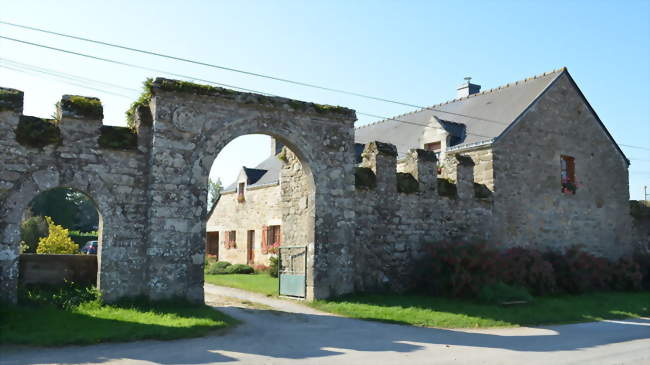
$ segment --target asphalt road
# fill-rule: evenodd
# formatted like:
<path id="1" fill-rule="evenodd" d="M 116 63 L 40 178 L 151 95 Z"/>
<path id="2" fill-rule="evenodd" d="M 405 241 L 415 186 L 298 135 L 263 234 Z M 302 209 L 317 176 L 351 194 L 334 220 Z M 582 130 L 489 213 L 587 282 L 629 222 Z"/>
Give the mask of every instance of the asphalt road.
<path id="1" fill-rule="evenodd" d="M 54 348 L 0 347 L 0 364 L 48 364 L 52 363 L 81 364 L 207 364 L 211 363 L 270 364 L 485 364 L 650 364 L 650 318 L 529 328 L 466 330 L 433 329 L 355 320 L 322 313 L 296 303 L 274 299 L 234 289 L 206 285 L 206 301 L 215 305 L 220 310 L 245 322 L 234 329 L 220 335 L 176 341 L 148 341 Z"/>

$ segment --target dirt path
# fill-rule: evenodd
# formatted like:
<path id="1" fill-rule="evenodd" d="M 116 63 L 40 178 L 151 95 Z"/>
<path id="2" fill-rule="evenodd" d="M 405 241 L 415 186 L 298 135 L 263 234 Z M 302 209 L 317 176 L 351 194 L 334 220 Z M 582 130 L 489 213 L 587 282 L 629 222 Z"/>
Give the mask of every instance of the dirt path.
<path id="1" fill-rule="evenodd" d="M 200 364 L 236 362 L 240 364 L 370 364 L 376 365 L 405 363 L 414 364 L 566 364 L 582 363 L 613 364 L 650 364 L 650 319 L 612 321 L 532 328 L 465 330 L 432 329 L 357 320 L 329 315 L 297 303 L 268 297 L 235 289 L 206 285 L 206 301 L 226 313 L 240 320 L 244 323 L 222 335 L 174 341 L 152 341 L 57 348 L 23 348 L 3 351 L 0 357 L 0 364 L 88 363 L 111 364 Z"/>

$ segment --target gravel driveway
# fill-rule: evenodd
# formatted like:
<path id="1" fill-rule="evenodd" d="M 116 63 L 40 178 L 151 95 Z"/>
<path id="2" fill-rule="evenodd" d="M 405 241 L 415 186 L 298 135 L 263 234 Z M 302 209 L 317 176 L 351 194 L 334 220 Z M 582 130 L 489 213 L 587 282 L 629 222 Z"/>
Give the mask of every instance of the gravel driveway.
<path id="1" fill-rule="evenodd" d="M 206 284 L 206 301 L 225 313 L 243 321 L 242 325 L 222 334 L 200 338 L 170 341 L 145 341 L 56 348 L 1 347 L 0 364 L 96 363 L 101 364 L 199 364 L 235 362 L 241 364 L 371 364 L 375 365 L 404 363 L 417 364 L 565 364 L 585 363 L 594 364 L 650 364 L 650 318 L 530 328 L 464 330 L 432 329 L 357 320 L 339 317 L 317 311 L 297 303 L 265 297 L 258 294 Z"/>

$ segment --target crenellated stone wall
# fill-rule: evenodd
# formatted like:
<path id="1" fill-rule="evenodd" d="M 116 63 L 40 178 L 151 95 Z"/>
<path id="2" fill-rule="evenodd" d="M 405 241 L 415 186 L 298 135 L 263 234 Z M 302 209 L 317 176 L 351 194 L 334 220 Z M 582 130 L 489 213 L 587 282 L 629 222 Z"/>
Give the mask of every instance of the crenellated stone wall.
<path id="1" fill-rule="evenodd" d="M 102 135 L 101 104 L 92 114 L 70 102 L 71 96 L 64 96 L 58 105 L 57 120 L 46 120 L 22 115 L 23 93 L 16 90 L 0 89 L 0 95 L 5 94 L 5 103 L 0 102 L 0 192 L 0 299 L 14 301 L 18 275 L 18 261 L 20 234 L 19 224 L 29 202 L 41 192 L 57 187 L 67 187 L 86 193 L 94 202 L 100 214 L 99 259 L 98 283 L 108 301 L 127 295 L 145 294 L 143 269 L 146 265 L 144 249 L 147 208 L 146 189 L 147 154 L 150 148 L 149 141 L 141 141 L 133 147 L 118 149 L 104 147 L 99 141 Z M 151 126 L 139 122 L 138 128 L 143 135 Z M 6 96 L 10 92 L 19 102 L 6 103 Z M 42 138 L 45 129 L 58 138 Z M 21 137 L 22 144 L 17 141 L 17 133 L 31 133 Z M 73 97 L 82 101 L 87 98 Z"/>
<path id="2" fill-rule="evenodd" d="M 371 142 L 365 146 L 361 167 L 370 169 L 376 177 L 376 186 L 368 187 L 358 181 L 354 197 L 355 242 L 354 247 L 355 289 L 359 291 L 379 290 L 402 291 L 409 289 L 413 282 L 415 263 L 423 256 L 425 245 L 443 241 L 489 241 L 491 237 L 492 211 L 492 200 L 475 198 L 474 190 L 473 163 L 466 161 L 446 167 L 456 169 L 457 194 L 450 196 L 441 196 L 438 191 L 437 162 L 435 153 L 418 149 L 411 150 L 398 169 L 396 160 L 397 152 L 394 145 L 378 142 Z M 409 176 L 417 182 L 415 191 L 409 190 L 411 185 L 403 185 Z M 406 179 L 400 174 L 408 174 Z"/>

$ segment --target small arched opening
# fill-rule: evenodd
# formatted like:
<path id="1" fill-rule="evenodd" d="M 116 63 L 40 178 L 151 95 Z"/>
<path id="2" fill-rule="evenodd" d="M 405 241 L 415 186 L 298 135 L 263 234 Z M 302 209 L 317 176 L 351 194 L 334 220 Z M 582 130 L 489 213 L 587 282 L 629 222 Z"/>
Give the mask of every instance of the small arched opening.
<path id="1" fill-rule="evenodd" d="M 102 218 L 96 203 L 86 193 L 67 187 L 58 187 L 40 192 L 32 199 L 24 210 L 20 226 L 20 249 L 18 283 L 21 290 L 32 290 L 42 288 L 54 288 L 64 286 L 97 286 L 99 261 L 103 232 Z"/>

